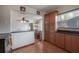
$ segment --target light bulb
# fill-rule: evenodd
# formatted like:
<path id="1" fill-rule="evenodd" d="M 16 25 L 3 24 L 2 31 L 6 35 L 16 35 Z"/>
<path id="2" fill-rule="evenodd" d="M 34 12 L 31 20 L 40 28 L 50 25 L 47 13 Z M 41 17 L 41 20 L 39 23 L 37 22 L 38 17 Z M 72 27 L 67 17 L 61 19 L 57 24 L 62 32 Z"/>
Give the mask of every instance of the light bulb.
<path id="1" fill-rule="evenodd" d="M 26 21 L 23 21 L 23 23 L 26 23 Z"/>
<path id="2" fill-rule="evenodd" d="M 24 21 L 19 21 L 22 23 L 24 23 Z"/>

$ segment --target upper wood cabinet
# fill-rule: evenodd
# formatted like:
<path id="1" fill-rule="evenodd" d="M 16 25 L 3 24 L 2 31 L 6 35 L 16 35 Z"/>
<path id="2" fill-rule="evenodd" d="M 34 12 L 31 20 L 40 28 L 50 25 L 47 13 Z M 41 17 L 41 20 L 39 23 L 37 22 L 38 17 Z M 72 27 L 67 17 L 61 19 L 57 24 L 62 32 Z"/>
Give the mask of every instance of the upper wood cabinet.
<path id="1" fill-rule="evenodd" d="M 51 43 L 55 44 L 56 40 L 55 39 L 55 23 L 56 17 L 58 13 L 57 11 L 53 11 L 55 12 L 51 12 L 50 15 L 50 21 L 49 28 L 50 26 L 49 30 L 50 36 L 49 35 L 50 41 Z"/>
<path id="2" fill-rule="evenodd" d="M 50 15 L 50 32 L 55 32 L 55 25 L 56 21 L 55 23 L 56 17 L 58 15 L 58 11 L 53 11 L 55 12 L 51 12 Z"/>

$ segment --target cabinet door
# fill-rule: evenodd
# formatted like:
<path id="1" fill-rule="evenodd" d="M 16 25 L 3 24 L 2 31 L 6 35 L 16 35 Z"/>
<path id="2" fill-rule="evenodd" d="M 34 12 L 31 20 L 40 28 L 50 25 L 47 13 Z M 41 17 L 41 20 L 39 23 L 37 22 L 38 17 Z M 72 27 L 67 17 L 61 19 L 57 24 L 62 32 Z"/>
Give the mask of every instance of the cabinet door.
<path id="1" fill-rule="evenodd" d="M 72 39 L 72 52 L 78 52 L 79 54 L 79 36 L 74 36 L 73 34 Z"/>
<path id="2" fill-rule="evenodd" d="M 51 31 L 50 36 L 50 42 L 54 44 L 55 44 L 56 40 L 55 39 L 55 33 L 52 33 Z"/>
<path id="3" fill-rule="evenodd" d="M 49 15 L 45 15 L 44 23 L 45 21 L 44 25 L 46 26 L 44 26 L 45 30 L 45 40 L 48 41 L 49 41 Z"/>
<path id="4" fill-rule="evenodd" d="M 56 33 L 56 45 L 62 48 L 64 48 L 64 34 L 62 33 Z"/>
<path id="5" fill-rule="evenodd" d="M 50 31 L 55 32 L 55 22 L 57 14 L 57 12 L 53 12 L 51 13 L 50 14 Z"/>
<path id="6" fill-rule="evenodd" d="M 50 42 L 55 44 L 55 40 L 56 42 L 55 37 L 55 17 L 57 14 L 56 10 L 55 12 L 50 13 L 50 25 L 49 23 L 50 27 L 49 31 L 50 35 Z"/>
<path id="7" fill-rule="evenodd" d="M 50 22 L 49 26 L 50 24 L 50 28 L 49 31 L 50 35 L 49 38 L 50 36 L 50 41 L 51 43 L 55 43 L 55 15 L 56 14 L 52 13 L 50 15 Z"/>
<path id="8" fill-rule="evenodd" d="M 55 39 L 55 33 L 54 35 L 55 29 L 55 16 L 56 16 L 58 12 L 56 11 L 50 13 L 46 15 L 45 16 L 45 21 L 44 19 L 45 23 L 45 40 L 50 41 L 48 42 L 53 42 L 54 44 L 55 41 L 54 37 Z"/>
<path id="9" fill-rule="evenodd" d="M 72 52 L 72 42 L 71 35 L 65 34 L 65 49 Z"/>

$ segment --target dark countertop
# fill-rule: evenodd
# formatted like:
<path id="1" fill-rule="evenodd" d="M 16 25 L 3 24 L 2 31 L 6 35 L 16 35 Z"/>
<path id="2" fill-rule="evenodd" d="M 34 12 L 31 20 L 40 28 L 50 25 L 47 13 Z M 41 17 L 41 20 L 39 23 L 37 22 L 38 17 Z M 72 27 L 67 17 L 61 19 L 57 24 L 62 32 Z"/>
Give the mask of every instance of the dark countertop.
<path id="1" fill-rule="evenodd" d="M 28 32 L 32 32 L 30 31 L 14 31 L 10 33 L 17 33 Z"/>
<path id="2" fill-rule="evenodd" d="M 3 39 L 8 38 L 9 34 L 10 33 L 3 33 L 1 34 L 0 35 L 0 39 Z"/>
<path id="3" fill-rule="evenodd" d="M 4 39 L 9 37 L 8 36 L 11 34 L 9 33 L 0 33 L 0 39 Z M 30 31 L 15 31 L 10 33 L 19 33 L 28 32 L 32 32 Z"/>
<path id="4" fill-rule="evenodd" d="M 57 30 L 57 32 L 66 34 L 75 35 L 79 35 L 79 31 L 74 31 L 62 30 Z"/>
<path id="5" fill-rule="evenodd" d="M 75 31 L 79 32 L 79 28 L 69 28 L 63 27 L 59 27 L 58 30 L 62 30 L 69 31 L 74 31 L 77 32 Z"/>

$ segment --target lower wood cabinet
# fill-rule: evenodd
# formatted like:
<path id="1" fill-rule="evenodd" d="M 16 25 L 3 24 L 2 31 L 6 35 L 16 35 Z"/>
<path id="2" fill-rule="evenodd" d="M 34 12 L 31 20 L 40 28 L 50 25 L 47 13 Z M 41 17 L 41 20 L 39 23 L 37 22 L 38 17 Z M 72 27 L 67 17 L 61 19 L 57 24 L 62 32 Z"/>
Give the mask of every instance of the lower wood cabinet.
<path id="1" fill-rule="evenodd" d="M 71 52 L 72 52 L 72 38 L 71 40 L 72 36 L 71 35 L 65 34 L 65 50 L 67 50 Z"/>
<path id="2" fill-rule="evenodd" d="M 68 51 L 75 53 L 77 53 L 78 52 L 79 54 L 79 36 L 74 34 L 70 34 L 66 33 L 67 34 L 58 32 L 55 33 L 55 32 L 52 33 L 50 31 L 51 36 L 50 34 L 49 39 L 47 34 L 46 36 L 47 40 L 45 41 L 48 41 L 56 45 L 61 48 L 63 48 Z"/>
<path id="3" fill-rule="evenodd" d="M 62 33 L 56 33 L 56 38 L 55 36 L 56 40 L 56 45 L 62 48 L 64 48 L 64 43 L 65 45 L 64 40 L 64 34 Z"/>
<path id="4" fill-rule="evenodd" d="M 55 39 L 55 33 L 52 33 L 51 31 L 50 35 L 51 33 L 50 38 L 51 39 L 49 39 L 51 43 L 55 44 L 56 40 Z"/>
<path id="5" fill-rule="evenodd" d="M 45 41 L 49 41 L 49 37 L 48 33 L 45 33 Z"/>
<path id="6" fill-rule="evenodd" d="M 72 35 L 72 52 L 76 52 L 74 53 L 78 52 L 79 54 L 79 36 L 75 35 L 77 36 Z"/>
<path id="7" fill-rule="evenodd" d="M 75 35 L 71 35 L 65 34 L 65 49 L 71 52 L 76 52 L 74 53 L 79 52 L 79 36 Z"/>

